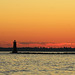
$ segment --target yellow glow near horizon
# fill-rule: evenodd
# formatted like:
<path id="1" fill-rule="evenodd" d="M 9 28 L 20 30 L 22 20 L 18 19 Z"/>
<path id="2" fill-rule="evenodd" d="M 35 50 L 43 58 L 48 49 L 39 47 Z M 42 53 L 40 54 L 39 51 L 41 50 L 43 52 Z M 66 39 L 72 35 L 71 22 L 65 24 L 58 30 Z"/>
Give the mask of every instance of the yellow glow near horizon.
<path id="1" fill-rule="evenodd" d="M 0 0 L 0 40 L 3 41 L 9 41 L 9 42 L 15 39 L 19 41 L 39 41 L 39 42 L 43 41 L 48 42 L 48 41 L 51 42 L 58 42 L 56 43 L 63 42 L 75 42 L 75 32 L 74 34 L 75 30 L 75 0 Z"/>

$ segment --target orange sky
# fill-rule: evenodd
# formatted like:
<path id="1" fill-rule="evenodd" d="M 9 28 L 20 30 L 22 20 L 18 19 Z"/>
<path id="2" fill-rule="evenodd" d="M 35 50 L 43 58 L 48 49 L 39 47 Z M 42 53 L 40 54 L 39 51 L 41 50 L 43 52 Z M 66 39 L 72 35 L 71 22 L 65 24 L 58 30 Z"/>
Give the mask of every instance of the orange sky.
<path id="1" fill-rule="evenodd" d="M 14 39 L 17 40 L 18 44 L 18 47 L 25 46 L 33 46 L 33 44 L 31 45 L 30 43 L 29 45 L 23 44 L 19 44 L 19 42 L 54 42 L 55 44 L 48 43 L 44 45 L 43 46 L 48 47 L 46 46 L 51 47 L 51 46 L 54 47 L 58 47 L 58 43 L 60 47 L 62 47 L 64 42 L 64 47 L 66 42 L 67 45 L 66 46 L 70 43 L 75 43 L 75 0 L 0 0 L 0 47 L 12 47 L 12 42 Z M 68 45 L 71 46 L 75 47 L 74 45 Z M 42 46 L 41 45 L 38 44 L 38 46 Z M 34 46 L 36 46 L 35 44 Z"/>

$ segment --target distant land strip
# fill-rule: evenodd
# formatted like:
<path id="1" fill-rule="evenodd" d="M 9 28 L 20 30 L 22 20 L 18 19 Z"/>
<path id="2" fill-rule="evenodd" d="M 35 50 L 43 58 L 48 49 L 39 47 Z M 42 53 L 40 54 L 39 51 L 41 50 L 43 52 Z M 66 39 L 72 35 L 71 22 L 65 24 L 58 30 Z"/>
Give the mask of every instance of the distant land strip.
<path id="1" fill-rule="evenodd" d="M 35 48 L 27 47 L 23 48 L 25 47 L 21 48 L 17 48 L 17 53 L 22 53 L 23 55 L 23 53 L 26 54 L 24 53 L 29 54 L 75 54 L 75 48 L 66 48 L 68 47 L 60 48 L 50 48 L 40 47 L 42 48 L 34 47 Z M 0 51 L 13 51 L 13 48 L 0 48 Z M 23 51 L 24 52 L 22 52 L 22 51 Z"/>

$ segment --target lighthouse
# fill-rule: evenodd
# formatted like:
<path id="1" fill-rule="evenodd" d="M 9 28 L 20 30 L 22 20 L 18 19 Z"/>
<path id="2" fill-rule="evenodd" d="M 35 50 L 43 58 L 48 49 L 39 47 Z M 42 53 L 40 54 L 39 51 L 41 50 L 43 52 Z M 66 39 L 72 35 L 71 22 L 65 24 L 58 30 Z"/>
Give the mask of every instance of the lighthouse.
<path id="1" fill-rule="evenodd" d="M 13 49 L 12 53 L 17 53 L 16 41 L 17 40 L 14 40 L 13 45 Z"/>

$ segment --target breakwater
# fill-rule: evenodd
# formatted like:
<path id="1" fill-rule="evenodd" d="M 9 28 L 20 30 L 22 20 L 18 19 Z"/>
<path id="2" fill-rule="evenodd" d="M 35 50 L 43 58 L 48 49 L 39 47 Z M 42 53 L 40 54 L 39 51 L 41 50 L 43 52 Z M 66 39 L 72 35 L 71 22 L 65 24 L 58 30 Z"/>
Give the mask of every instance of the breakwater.
<path id="1" fill-rule="evenodd" d="M 33 48 L 27 47 L 25 48 L 17 48 L 17 53 L 20 53 L 25 54 L 23 53 L 30 54 L 70 54 L 68 53 L 72 54 L 75 54 L 75 48 Z M 13 48 L 0 48 L 0 51 L 13 51 Z"/>

